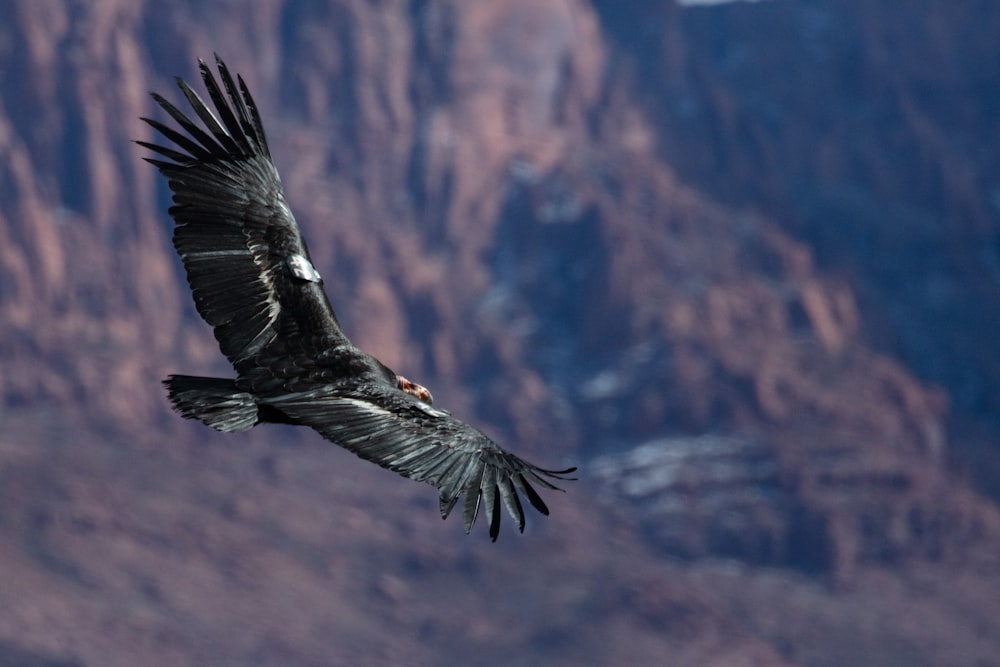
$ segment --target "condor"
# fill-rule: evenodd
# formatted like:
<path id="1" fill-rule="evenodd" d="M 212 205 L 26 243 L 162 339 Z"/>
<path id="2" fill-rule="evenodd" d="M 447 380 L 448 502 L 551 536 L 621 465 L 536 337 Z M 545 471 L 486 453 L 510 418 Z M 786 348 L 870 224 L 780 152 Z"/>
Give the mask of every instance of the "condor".
<path id="1" fill-rule="evenodd" d="M 438 488 L 441 516 L 445 519 L 463 496 L 464 529 L 469 533 L 482 506 L 489 518 L 489 534 L 494 541 L 498 537 L 502 504 L 523 532 L 525 519 L 520 496 L 546 516 L 549 509 L 533 486 L 558 489 L 549 479 L 564 479 L 576 469 L 554 470 L 540 468 L 504 450 L 481 432 L 433 406 L 429 390 L 399 375 L 350 343 L 340 327 L 283 192 L 256 106 L 242 78 L 234 80 L 223 62 L 215 56 L 222 87 L 203 60 L 199 70 L 216 113 L 180 78 L 177 83 L 202 125 L 197 124 L 160 95 L 151 96 L 179 126 L 178 130 L 150 118 L 142 118 L 172 145 L 136 142 L 159 155 L 145 158 L 165 176 L 173 195 L 174 245 L 182 260 L 198 313 L 213 329 L 221 350 L 235 368 L 236 379 L 170 375 L 164 382 L 174 408 L 185 418 L 195 419 L 223 432 L 243 431 L 265 422 L 305 425 L 314 429 L 330 441 L 378 465 Z"/>

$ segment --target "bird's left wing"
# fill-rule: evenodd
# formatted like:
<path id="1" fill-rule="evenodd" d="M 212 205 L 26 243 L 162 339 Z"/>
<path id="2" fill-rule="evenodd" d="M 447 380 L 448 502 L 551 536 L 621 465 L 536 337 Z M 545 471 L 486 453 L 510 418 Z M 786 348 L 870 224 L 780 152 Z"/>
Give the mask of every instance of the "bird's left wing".
<path id="1" fill-rule="evenodd" d="M 331 387 L 261 400 L 302 424 L 312 427 L 327 439 L 365 459 L 412 479 L 430 484 L 438 489 L 442 518 L 446 518 L 464 493 L 463 519 L 466 532 L 470 531 L 478 515 L 481 501 L 489 518 L 489 533 L 494 542 L 498 536 L 502 503 L 522 532 L 525 520 L 519 492 L 541 513 L 548 516 L 548 508 L 532 484 L 551 489 L 559 489 L 547 479 L 566 479 L 576 468 L 555 471 L 540 468 L 502 449 L 480 431 L 400 391 L 378 385 L 362 385 L 345 389 Z"/>
<path id="2" fill-rule="evenodd" d="M 166 176 L 175 201 L 169 212 L 176 222 L 174 245 L 182 258 L 199 314 L 212 326 L 222 351 L 239 371 L 242 364 L 278 339 L 321 337 L 328 341 L 346 343 L 285 197 L 277 170 L 272 161 L 258 110 L 241 77 L 234 81 L 224 63 L 216 57 L 222 87 L 204 62 L 199 63 L 202 77 L 218 116 L 182 79 L 176 81 L 203 126 L 190 119 L 164 98 L 154 93 L 153 98 L 180 127 L 179 131 L 153 119 L 142 118 L 173 145 L 136 142 L 167 159 L 146 158 Z"/>

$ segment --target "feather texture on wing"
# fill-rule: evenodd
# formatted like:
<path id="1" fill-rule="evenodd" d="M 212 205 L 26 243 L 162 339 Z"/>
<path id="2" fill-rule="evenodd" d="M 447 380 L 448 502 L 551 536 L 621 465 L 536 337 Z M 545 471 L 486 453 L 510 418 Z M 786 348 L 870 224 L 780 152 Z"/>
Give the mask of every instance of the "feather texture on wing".
<path id="1" fill-rule="evenodd" d="M 176 144 L 176 148 L 137 142 L 169 159 L 146 158 L 166 176 L 175 201 L 169 212 L 176 222 L 173 244 L 183 261 L 198 313 L 212 326 L 221 349 L 237 369 L 278 338 L 319 335 L 340 340 L 343 336 L 281 187 L 280 178 L 273 163 L 256 106 L 241 77 L 236 84 L 224 64 L 217 60 L 225 95 L 205 62 L 199 63 L 202 76 L 219 118 L 183 80 L 177 83 L 208 131 L 203 130 L 169 102 L 155 93 L 152 97 L 187 134 L 148 118 L 142 119 Z"/>
<path id="2" fill-rule="evenodd" d="M 299 423 L 312 427 L 328 439 L 366 459 L 415 480 L 427 482 L 438 489 L 442 517 L 446 519 L 462 495 L 466 496 L 463 512 L 464 527 L 468 533 L 476 519 L 481 499 L 489 517 L 490 537 L 495 540 L 499 531 L 501 502 L 522 531 L 525 519 L 518 492 L 522 493 L 539 512 L 548 516 L 548 508 L 534 488 L 533 483 L 549 489 L 558 489 L 545 477 L 560 479 L 574 469 L 556 471 L 539 468 L 502 449 L 481 432 L 452 417 L 446 412 L 435 409 L 402 392 L 387 390 L 380 385 L 362 386 L 350 390 L 338 389 L 275 398 L 273 405 Z"/>

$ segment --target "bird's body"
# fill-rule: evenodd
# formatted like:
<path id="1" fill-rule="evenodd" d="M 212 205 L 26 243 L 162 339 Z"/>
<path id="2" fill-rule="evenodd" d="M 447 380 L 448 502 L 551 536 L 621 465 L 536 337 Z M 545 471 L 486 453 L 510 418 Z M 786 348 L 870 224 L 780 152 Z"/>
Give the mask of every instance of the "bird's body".
<path id="1" fill-rule="evenodd" d="M 198 126 L 163 98 L 153 93 L 154 99 L 179 125 L 183 133 L 152 119 L 143 119 L 175 145 L 171 147 L 144 142 L 137 143 L 168 159 L 148 158 L 165 176 L 173 193 L 174 245 L 184 263 L 197 310 L 214 331 L 222 351 L 237 371 L 235 380 L 174 375 L 165 381 L 172 404 L 184 417 L 197 419 L 219 431 L 243 431 L 265 421 L 310 426 L 325 438 L 376 464 L 438 488 L 442 517 L 446 517 L 464 494 L 463 517 L 467 533 L 472 527 L 482 502 L 489 517 L 491 537 L 496 540 L 502 504 L 523 531 L 524 515 L 519 493 L 544 515 L 549 511 L 531 484 L 556 489 L 546 478 L 564 479 L 573 469 L 556 471 L 539 468 L 500 448 L 480 431 L 431 406 L 431 392 L 401 376 L 351 344 L 340 327 L 281 188 L 280 178 L 271 159 L 259 113 L 242 79 L 233 80 L 224 64 L 217 59 L 222 88 L 204 61 L 200 70 L 218 117 L 184 81 L 177 82 L 205 129 Z"/>

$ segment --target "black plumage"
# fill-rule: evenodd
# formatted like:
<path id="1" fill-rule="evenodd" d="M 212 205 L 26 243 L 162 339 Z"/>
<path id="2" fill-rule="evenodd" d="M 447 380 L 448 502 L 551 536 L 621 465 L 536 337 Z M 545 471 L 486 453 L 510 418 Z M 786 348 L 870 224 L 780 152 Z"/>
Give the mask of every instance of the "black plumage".
<path id="1" fill-rule="evenodd" d="M 482 432 L 431 406 L 430 392 L 394 373 L 378 360 L 353 346 L 341 329 L 283 193 L 256 106 L 241 77 L 234 81 L 224 63 L 216 57 L 221 87 L 207 64 L 200 62 L 201 75 L 216 113 L 181 79 L 176 81 L 204 128 L 157 94 L 152 97 L 180 127 L 180 131 L 152 119 L 142 118 L 174 145 L 136 142 L 161 156 L 147 159 L 166 177 L 173 193 L 174 245 L 183 262 L 198 312 L 212 328 L 222 351 L 236 369 L 236 380 L 172 375 L 165 381 L 172 404 L 184 417 L 197 419 L 222 432 L 244 431 L 262 422 L 306 425 L 318 431 L 323 437 L 376 464 L 438 488 L 442 518 L 446 518 L 462 496 L 464 528 L 469 533 L 482 503 L 489 518 L 490 537 L 497 539 L 502 504 L 523 531 L 522 495 L 543 515 L 549 511 L 533 485 L 557 489 L 549 479 L 564 479 L 576 469 L 543 470 L 500 448 Z"/>

